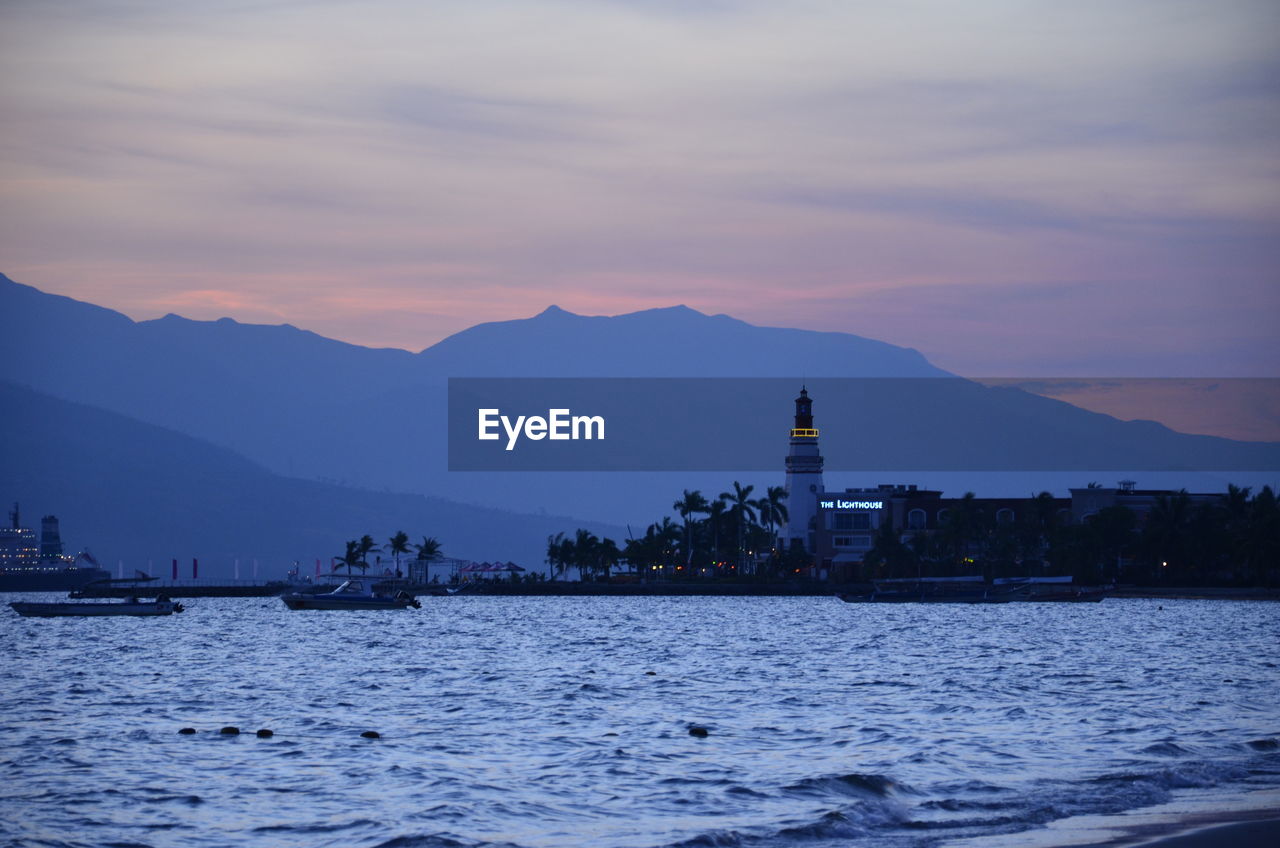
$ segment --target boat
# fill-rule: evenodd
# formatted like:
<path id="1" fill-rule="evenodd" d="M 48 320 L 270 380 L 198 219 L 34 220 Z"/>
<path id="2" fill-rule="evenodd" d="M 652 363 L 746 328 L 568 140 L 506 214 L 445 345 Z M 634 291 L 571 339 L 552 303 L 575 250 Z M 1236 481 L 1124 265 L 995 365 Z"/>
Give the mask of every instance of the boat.
<path id="1" fill-rule="evenodd" d="M 400 590 L 390 594 L 381 591 L 370 581 L 358 579 L 348 579 L 331 592 L 317 594 L 294 592 L 281 595 L 281 600 L 290 610 L 362 610 L 420 608 L 422 603 L 408 591 Z"/>
<path id="2" fill-rule="evenodd" d="M 140 584 L 158 581 L 145 592 L 152 593 L 161 591 L 172 597 L 274 597 L 297 585 L 278 580 L 263 582 L 228 582 L 222 583 L 215 581 L 162 581 L 150 576 L 98 581 L 87 584 L 69 594 L 73 598 L 121 598 L 138 594 Z"/>
<path id="3" fill-rule="evenodd" d="M 44 516 L 39 539 L 33 529 L 21 527 L 19 506 L 16 502 L 9 515 L 11 527 L 0 528 L 0 592 L 26 592 L 67 591 L 79 588 L 91 582 L 110 578 L 110 573 L 99 567 L 97 562 L 87 550 L 75 556 L 63 555 L 57 516 Z"/>
<path id="4" fill-rule="evenodd" d="M 1076 588 L 1057 592 L 1050 592 L 1034 594 L 1022 600 L 1030 602 L 1052 602 L 1097 603 L 1102 601 L 1111 593 L 1107 590 L 1101 589 L 1093 589 Z"/>
<path id="5" fill-rule="evenodd" d="M 184 606 L 162 595 L 151 601 L 144 601 L 134 597 L 126 598 L 122 603 L 29 602 L 12 602 L 8 605 L 20 615 L 26 617 L 85 617 L 108 616 L 166 616 L 184 611 Z"/>
<path id="6" fill-rule="evenodd" d="M 1101 602 L 1111 591 L 1106 588 L 1089 588 L 1072 585 L 1074 577 L 1068 576 L 1050 577 L 999 578 L 993 581 L 994 586 L 1020 588 L 1024 590 L 1024 595 L 1018 599 L 1026 602 L 1089 603 Z"/>
<path id="7" fill-rule="evenodd" d="M 887 579 L 873 582 L 874 590 L 867 594 L 842 593 L 837 596 L 846 603 L 954 603 L 977 604 L 1005 603 L 1022 599 L 1026 592 L 1025 588 L 1020 586 L 1009 588 L 988 586 L 981 575 L 976 576 Z"/>

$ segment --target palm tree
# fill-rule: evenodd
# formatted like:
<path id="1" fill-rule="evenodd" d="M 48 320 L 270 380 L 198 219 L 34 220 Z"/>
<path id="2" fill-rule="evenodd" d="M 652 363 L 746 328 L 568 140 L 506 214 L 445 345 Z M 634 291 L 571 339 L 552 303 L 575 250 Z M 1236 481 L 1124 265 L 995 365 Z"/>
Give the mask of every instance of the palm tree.
<path id="1" fill-rule="evenodd" d="M 756 516 L 754 503 L 749 497 L 754 488 L 753 484 L 743 488 L 737 480 L 733 482 L 734 492 L 722 492 L 719 497 L 728 502 L 730 514 L 734 516 L 738 532 L 739 574 L 743 573 L 745 566 L 745 537 L 747 522 L 755 522 Z"/>
<path id="2" fill-rule="evenodd" d="M 650 566 L 650 572 L 660 570 L 664 572 L 673 559 L 673 555 L 680 542 L 681 534 L 680 527 L 672 522 L 669 517 L 664 517 L 661 522 L 648 525 L 644 538 L 629 540 L 626 546 L 625 556 L 637 564 Z"/>
<path id="3" fill-rule="evenodd" d="M 553 581 L 566 566 L 568 558 L 564 545 L 569 543 L 562 531 L 552 536 L 548 535 L 547 544 L 546 562 L 550 566 Z"/>
<path id="4" fill-rule="evenodd" d="M 358 549 L 360 562 L 358 563 L 363 569 L 367 569 L 369 566 L 367 558 L 370 553 L 380 553 L 381 550 L 370 535 L 365 534 L 358 543 Z"/>
<path id="5" fill-rule="evenodd" d="M 403 531 L 399 531 L 388 540 L 389 547 L 388 550 L 394 557 L 397 577 L 400 575 L 400 555 L 409 553 L 410 549 L 409 542 L 409 537 Z"/>
<path id="6" fill-rule="evenodd" d="M 653 532 L 655 537 L 660 541 L 661 549 L 664 559 L 668 561 L 672 559 L 680 539 L 680 529 L 669 518 L 664 516 L 661 522 L 653 524 L 650 528 Z"/>
<path id="7" fill-rule="evenodd" d="M 673 504 L 673 508 L 684 519 L 684 526 L 686 561 L 686 566 L 691 566 L 693 556 L 692 533 L 692 519 L 694 515 L 709 513 L 709 504 L 706 498 L 697 490 L 691 492 L 685 488 L 682 498 Z"/>
<path id="8" fill-rule="evenodd" d="M 604 538 L 597 547 L 596 552 L 597 561 L 599 566 L 603 571 L 607 580 L 609 577 L 610 569 L 617 564 L 622 555 L 615 541 L 609 538 Z"/>
<path id="9" fill-rule="evenodd" d="M 440 558 L 441 544 L 435 537 L 428 537 L 424 536 L 422 544 L 415 544 L 412 546 L 417 553 L 417 559 L 420 561 L 434 561 Z"/>
<path id="10" fill-rule="evenodd" d="M 430 563 L 437 561 L 441 556 L 441 543 L 434 537 L 424 536 L 421 544 L 410 545 L 416 553 L 416 561 L 422 564 L 421 570 L 423 577 L 423 582 L 430 582 Z"/>
<path id="11" fill-rule="evenodd" d="M 585 574 L 590 574 L 594 576 L 600 542 L 599 538 L 595 536 L 588 531 L 580 528 L 576 531 L 572 549 L 574 564 L 578 567 L 580 577 Z"/>
<path id="12" fill-rule="evenodd" d="M 789 512 L 783 502 L 787 497 L 787 492 L 784 486 L 771 486 L 766 489 L 766 495 L 757 502 L 760 506 L 762 519 L 769 529 L 771 538 L 776 537 L 775 529 L 789 521 Z"/>
<path id="13" fill-rule="evenodd" d="M 352 567 L 360 566 L 367 567 L 367 564 L 362 564 L 359 547 L 359 542 L 352 540 L 346 541 L 346 548 L 345 553 L 341 556 L 336 558 L 339 562 L 339 567 L 345 565 L 350 575 Z"/>
<path id="14" fill-rule="evenodd" d="M 780 567 L 781 561 L 781 553 L 778 549 L 777 538 L 777 528 L 788 521 L 789 515 L 787 508 L 782 502 L 788 496 L 785 487 L 779 486 L 771 486 L 766 488 L 766 494 L 755 502 L 759 510 L 762 523 L 766 526 L 768 533 L 768 543 L 771 549 L 770 561 L 774 569 Z"/>
<path id="15" fill-rule="evenodd" d="M 719 560 L 719 534 L 722 521 L 727 509 L 727 504 L 723 496 L 710 503 L 707 510 L 708 516 L 706 520 L 710 527 L 712 538 L 712 557 Z"/>

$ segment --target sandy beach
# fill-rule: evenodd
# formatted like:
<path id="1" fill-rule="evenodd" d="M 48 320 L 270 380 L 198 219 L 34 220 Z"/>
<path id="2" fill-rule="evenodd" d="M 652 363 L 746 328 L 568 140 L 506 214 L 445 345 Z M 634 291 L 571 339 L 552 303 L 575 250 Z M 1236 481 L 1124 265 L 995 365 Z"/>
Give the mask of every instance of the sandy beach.
<path id="1" fill-rule="evenodd" d="M 1249 848 L 1280 845 L 1280 790 L 1266 789 L 1230 796 L 1211 791 L 1192 790 L 1167 803 L 1113 815 L 1074 816 L 1053 821 L 1042 829 L 946 843 L 946 848 L 1215 848 L 1226 845 L 1236 848 Z"/>
<path id="2" fill-rule="evenodd" d="M 1111 842 L 1102 844 L 1110 845 L 1132 844 L 1149 848 L 1215 848 L 1219 846 L 1229 845 L 1233 848 L 1269 848 L 1280 844 L 1280 817 L 1257 821 L 1248 821 L 1208 827 L 1180 834 L 1137 843 Z"/>

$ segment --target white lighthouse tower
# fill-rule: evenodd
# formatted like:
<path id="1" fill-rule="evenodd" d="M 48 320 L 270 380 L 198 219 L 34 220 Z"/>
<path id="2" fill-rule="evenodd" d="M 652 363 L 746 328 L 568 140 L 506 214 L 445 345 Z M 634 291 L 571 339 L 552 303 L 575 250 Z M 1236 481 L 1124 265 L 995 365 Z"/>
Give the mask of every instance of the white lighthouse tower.
<path id="1" fill-rule="evenodd" d="M 790 430 L 790 447 L 786 462 L 786 481 L 788 520 L 782 544 L 784 550 L 790 550 L 797 540 L 807 553 L 814 553 L 816 523 L 819 519 L 818 508 L 818 495 L 823 492 L 823 459 L 819 452 L 818 441 L 819 431 L 813 426 L 812 403 L 804 386 L 795 401 L 794 427 Z"/>

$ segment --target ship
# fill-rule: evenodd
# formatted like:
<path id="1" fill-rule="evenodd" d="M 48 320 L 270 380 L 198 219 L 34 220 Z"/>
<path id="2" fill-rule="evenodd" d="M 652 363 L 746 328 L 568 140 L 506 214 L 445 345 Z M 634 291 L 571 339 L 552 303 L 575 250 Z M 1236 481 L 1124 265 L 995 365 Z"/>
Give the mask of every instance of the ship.
<path id="1" fill-rule="evenodd" d="M 9 515 L 11 527 L 0 529 L 0 592 L 69 592 L 93 582 L 110 579 L 110 573 L 100 567 L 89 551 L 85 550 L 74 556 L 64 555 L 57 516 L 51 515 L 43 517 L 39 539 L 33 529 L 22 527 L 19 506 L 16 502 Z"/>

